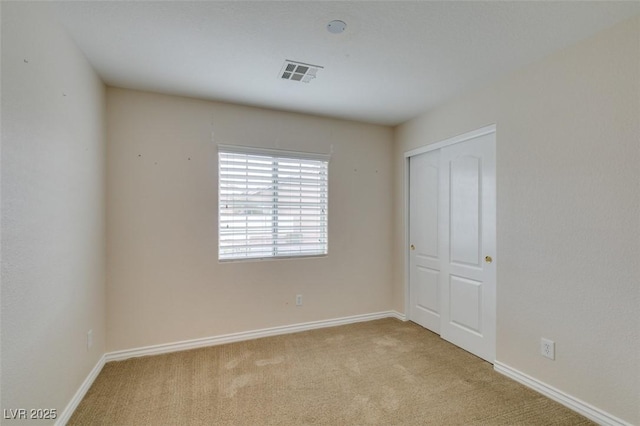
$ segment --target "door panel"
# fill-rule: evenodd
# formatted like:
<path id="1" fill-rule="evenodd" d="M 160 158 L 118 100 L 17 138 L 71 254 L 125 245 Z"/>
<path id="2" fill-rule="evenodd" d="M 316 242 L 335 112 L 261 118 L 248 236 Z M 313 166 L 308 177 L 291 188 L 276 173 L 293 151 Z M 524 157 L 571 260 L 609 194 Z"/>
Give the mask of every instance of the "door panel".
<path id="1" fill-rule="evenodd" d="M 462 277 L 450 276 L 450 322 L 459 327 L 478 335 L 482 335 L 481 317 L 482 307 L 482 283 L 477 281 L 467 279 Z"/>
<path id="2" fill-rule="evenodd" d="M 438 203 L 437 196 L 439 189 L 439 168 L 434 155 L 423 154 L 425 157 L 420 156 L 420 158 L 412 159 L 413 182 L 415 182 L 413 196 L 413 202 L 414 216 L 421 218 L 413 222 L 414 230 L 413 228 L 412 241 L 416 248 L 418 255 L 438 259 Z"/>
<path id="3" fill-rule="evenodd" d="M 478 266 L 480 257 L 480 184 L 481 178 L 480 174 L 481 168 L 479 158 L 465 155 L 451 160 L 449 165 L 450 171 L 450 221 L 451 229 L 450 252 L 451 262 Z"/>
<path id="4" fill-rule="evenodd" d="M 409 253 L 410 259 L 410 316 L 411 320 L 437 333 L 440 329 L 440 283 L 439 226 L 438 222 L 439 206 L 438 195 L 440 188 L 439 152 L 435 151 L 410 158 L 409 170 L 410 176 L 410 201 L 409 205 L 410 223 L 409 234 L 412 248 Z"/>
<path id="5" fill-rule="evenodd" d="M 421 266 L 416 266 L 416 277 L 420 285 L 416 286 L 418 294 L 417 297 L 417 308 L 427 311 L 432 314 L 439 315 L 440 308 L 439 307 L 440 302 L 439 297 L 439 286 L 440 272 L 435 270 Z"/>

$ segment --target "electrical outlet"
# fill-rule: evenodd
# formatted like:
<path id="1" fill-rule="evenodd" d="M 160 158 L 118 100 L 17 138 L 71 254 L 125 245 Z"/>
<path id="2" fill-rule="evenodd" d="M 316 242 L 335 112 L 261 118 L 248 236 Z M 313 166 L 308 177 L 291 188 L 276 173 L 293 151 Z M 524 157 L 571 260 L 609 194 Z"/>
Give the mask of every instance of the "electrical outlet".
<path id="1" fill-rule="evenodd" d="M 87 350 L 88 350 L 92 347 L 93 343 L 93 332 L 91 328 L 87 333 Z"/>
<path id="2" fill-rule="evenodd" d="M 541 355 L 552 360 L 555 360 L 555 342 L 544 338 L 542 338 L 541 341 Z"/>
<path id="3" fill-rule="evenodd" d="M 296 306 L 302 306 L 302 295 L 298 294 L 297 296 L 296 294 Z"/>

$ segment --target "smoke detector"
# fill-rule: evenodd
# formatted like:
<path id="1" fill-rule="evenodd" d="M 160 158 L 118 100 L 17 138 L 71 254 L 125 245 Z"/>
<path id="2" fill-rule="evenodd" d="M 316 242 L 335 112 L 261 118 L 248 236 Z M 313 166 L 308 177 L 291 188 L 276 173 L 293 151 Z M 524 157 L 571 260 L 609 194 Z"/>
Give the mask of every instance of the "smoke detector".
<path id="1" fill-rule="evenodd" d="M 288 80 L 297 81 L 307 83 L 316 77 L 317 71 L 325 67 L 305 63 L 297 62 L 289 60 L 285 60 L 284 64 L 280 72 L 280 78 Z"/>
<path id="2" fill-rule="evenodd" d="M 327 24 L 327 29 L 330 33 L 335 34 L 339 34 L 345 31 L 347 25 L 344 21 L 338 20 L 333 20 Z"/>

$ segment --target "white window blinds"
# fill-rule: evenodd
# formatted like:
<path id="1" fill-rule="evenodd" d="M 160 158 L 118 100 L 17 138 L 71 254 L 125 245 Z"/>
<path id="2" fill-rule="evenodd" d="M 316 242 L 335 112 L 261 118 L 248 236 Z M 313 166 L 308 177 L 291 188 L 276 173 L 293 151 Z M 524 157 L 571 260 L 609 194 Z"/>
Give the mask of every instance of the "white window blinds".
<path id="1" fill-rule="evenodd" d="M 327 254 L 328 157 L 324 155 L 220 145 L 219 150 L 219 260 L 323 255 Z"/>

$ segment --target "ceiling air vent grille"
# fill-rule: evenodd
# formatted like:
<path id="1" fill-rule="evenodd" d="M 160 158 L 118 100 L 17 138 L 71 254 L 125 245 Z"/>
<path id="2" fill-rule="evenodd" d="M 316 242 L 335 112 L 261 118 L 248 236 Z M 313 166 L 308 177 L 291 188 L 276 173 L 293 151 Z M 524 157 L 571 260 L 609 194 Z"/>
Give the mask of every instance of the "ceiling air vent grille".
<path id="1" fill-rule="evenodd" d="M 281 79 L 289 80 L 307 83 L 316 77 L 317 71 L 324 68 L 321 66 L 315 65 L 292 61 L 286 59 L 279 75 Z"/>

